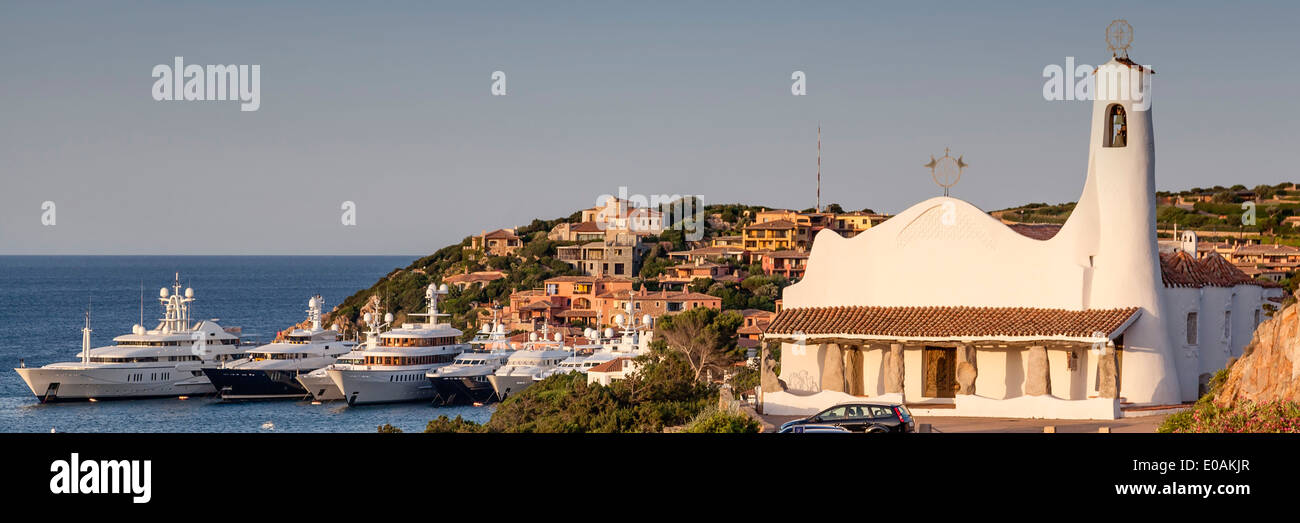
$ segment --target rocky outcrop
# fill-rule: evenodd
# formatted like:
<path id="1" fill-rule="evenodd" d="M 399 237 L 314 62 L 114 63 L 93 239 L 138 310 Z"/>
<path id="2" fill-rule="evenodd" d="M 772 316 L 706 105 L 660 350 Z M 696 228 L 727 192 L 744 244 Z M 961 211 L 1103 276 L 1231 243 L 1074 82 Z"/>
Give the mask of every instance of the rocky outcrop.
<path id="1" fill-rule="evenodd" d="M 1221 406 L 1227 406 L 1241 401 L 1264 402 L 1279 400 L 1300 402 L 1300 309 L 1294 304 L 1274 314 L 1273 318 L 1262 323 L 1255 331 L 1251 342 L 1245 348 L 1241 357 L 1231 365 L 1227 379 L 1216 397 L 1215 402 Z"/>

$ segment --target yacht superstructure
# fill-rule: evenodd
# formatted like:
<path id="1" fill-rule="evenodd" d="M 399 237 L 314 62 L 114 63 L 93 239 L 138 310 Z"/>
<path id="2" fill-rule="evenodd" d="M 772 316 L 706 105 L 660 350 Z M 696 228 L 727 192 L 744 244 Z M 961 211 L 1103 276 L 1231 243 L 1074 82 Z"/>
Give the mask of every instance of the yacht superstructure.
<path id="1" fill-rule="evenodd" d="M 378 335 L 378 344 L 362 352 L 362 362 L 358 364 L 335 364 L 327 367 L 326 372 L 350 405 L 426 400 L 432 400 L 435 390 L 425 374 L 432 369 L 450 364 L 455 357 L 467 349 L 469 345 L 456 341 L 463 333 L 449 324 L 438 322 L 438 317 L 448 316 L 438 312 L 438 300 L 448 292 L 445 283 L 440 287 L 430 284 L 426 290 L 428 312 L 407 316 L 426 316 L 427 323 L 405 323 L 401 326 Z"/>
<path id="2" fill-rule="evenodd" d="M 178 273 L 172 291 L 165 287 L 160 290 L 159 299 L 165 314 L 156 328 L 148 330 L 141 324 L 134 325 L 131 333 L 115 337 L 113 346 L 90 348 L 90 327 L 88 314 L 78 361 L 54 363 L 40 367 L 20 367 L 15 370 L 41 402 L 202 395 L 216 391 L 202 369 L 216 367 L 245 357 L 238 338 L 213 321 L 192 321 L 190 308 L 195 299 L 193 289 L 187 288 L 182 293 Z"/>
<path id="3" fill-rule="evenodd" d="M 530 333 L 530 341 L 520 350 L 511 355 L 505 363 L 488 378 L 498 399 L 502 400 L 525 389 L 534 383 L 535 376 L 557 366 L 562 361 L 572 356 L 572 352 L 564 348 L 562 334 L 556 332 L 553 342 L 549 335 L 549 327 L 543 324 L 543 330 L 540 334 L 536 332 Z"/>
<path id="4" fill-rule="evenodd" d="M 341 341 L 338 331 L 322 329 L 321 318 L 324 301 L 320 295 L 310 298 L 307 311 L 309 327 L 305 329 L 294 329 L 271 343 L 248 350 L 248 357 L 221 367 L 202 369 L 223 400 L 302 398 L 310 396 L 309 392 L 297 378 L 301 375 L 326 367 L 355 347 L 356 343 Z"/>

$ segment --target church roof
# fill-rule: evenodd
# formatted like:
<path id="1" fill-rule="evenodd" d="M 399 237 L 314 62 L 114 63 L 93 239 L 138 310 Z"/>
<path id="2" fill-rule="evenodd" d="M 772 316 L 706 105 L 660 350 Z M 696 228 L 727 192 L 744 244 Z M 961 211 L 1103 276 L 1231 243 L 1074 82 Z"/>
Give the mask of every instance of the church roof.
<path id="1" fill-rule="evenodd" d="M 1181 249 L 1170 253 L 1160 253 L 1162 283 L 1167 287 L 1184 288 L 1197 288 L 1209 286 L 1220 287 L 1232 287 L 1238 285 L 1254 285 L 1271 288 L 1274 284 L 1253 279 L 1239 268 L 1229 262 L 1216 252 L 1211 252 L 1198 260 Z"/>
<path id="2" fill-rule="evenodd" d="M 1139 313 L 1139 308 L 1073 310 L 1057 309 L 1009 307 L 885 306 L 844 306 L 829 307 L 788 308 L 781 311 L 765 331 L 768 337 L 790 338 L 799 333 L 809 336 L 830 335 L 857 338 L 895 339 L 902 338 L 941 339 L 1061 339 L 1098 340 L 1097 332 L 1108 338 L 1115 336 L 1134 321 Z"/>

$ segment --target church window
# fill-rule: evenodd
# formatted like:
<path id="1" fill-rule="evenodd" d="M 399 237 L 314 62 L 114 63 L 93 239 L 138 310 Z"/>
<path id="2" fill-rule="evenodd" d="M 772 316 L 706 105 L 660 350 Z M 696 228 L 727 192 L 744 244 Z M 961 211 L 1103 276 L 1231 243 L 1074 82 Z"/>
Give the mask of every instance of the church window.
<path id="1" fill-rule="evenodd" d="M 1106 115 L 1106 133 L 1104 147 L 1125 147 L 1127 140 L 1127 123 L 1126 114 L 1122 106 L 1118 104 L 1113 104 L 1107 108 Z"/>

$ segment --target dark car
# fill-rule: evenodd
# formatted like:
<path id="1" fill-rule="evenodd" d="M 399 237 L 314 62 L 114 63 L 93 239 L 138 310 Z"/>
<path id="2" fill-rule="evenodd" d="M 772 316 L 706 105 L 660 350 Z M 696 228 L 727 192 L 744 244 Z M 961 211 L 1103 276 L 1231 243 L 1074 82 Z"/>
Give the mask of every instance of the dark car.
<path id="1" fill-rule="evenodd" d="M 789 428 L 800 425 L 830 425 L 842 427 L 853 432 L 877 433 L 898 432 L 914 432 L 914 421 L 909 410 L 904 405 L 895 403 L 847 403 L 836 405 L 809 417 L 788 422 L 781 426 L 781 432 L 786 432 Z"/>

